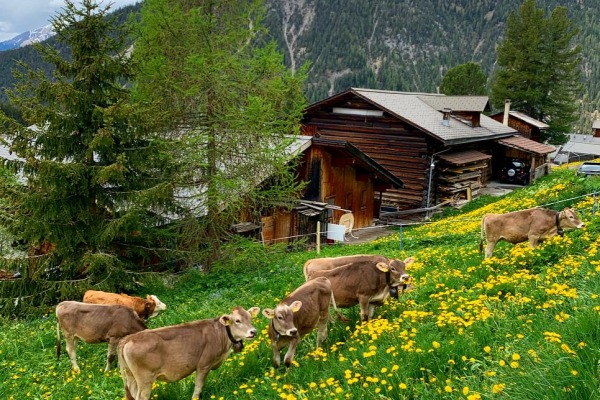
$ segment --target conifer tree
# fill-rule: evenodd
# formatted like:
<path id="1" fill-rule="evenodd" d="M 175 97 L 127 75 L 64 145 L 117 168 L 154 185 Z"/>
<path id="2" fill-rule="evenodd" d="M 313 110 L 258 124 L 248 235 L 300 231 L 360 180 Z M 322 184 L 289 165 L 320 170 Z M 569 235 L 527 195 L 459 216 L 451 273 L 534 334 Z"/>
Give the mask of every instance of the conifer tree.
<path id="1" fill-rule="evenodd" d="M 443 78 L 440 88 L 440 93 L 448 95 L 486 95 L 487 91 L 486 86 L 487 82 L 487 78 L 479 64 L 473 62 L 469 62 L 449 69 Z"/>
<path id="2" fill-rule="evenodd" d="M 576 100 L 581 87 L 580 78 L 581 46 L 573 44 L 579 29 L 568 19 L 566 7 L 555 7 L 547 19 L 543 9 L 537 8 L 535 0 L 525 0 L 518 12 L 511 13 L 507 21 L 505 38 L 497 47 L 497 63 L 499 67 L 495 74 L 491 90 L 491 98 L 494 105 L 499 109 L 506 99 L 510 99 L 512 108 L 548 124 L 550 127 L 543 140 L 547 139 L 557 145 L 566 141 L 565 133 L 569 132 L 577 117 L 576 113 L 578 104 Z"/>
<path id="3" fill-rule="evenodd" d="M 31 255 L 44 255 L 30 260 L 23 266 L 22 276 L 31 281 L 41 280 L 82 281 L 88 286 L 100 280 L 113 288 L 122 288 L 132 280 L 126 278 L 125 269 L 137 269 L 153 257 L 166 258 L 159 252 L 176 237 L 165 227 L 171 215 L 178 212 L 173 197 L 172 175 L 177 171 L 172 154 L 173 144 L 167 139 L 153 134 L 130 98 L 130 93 L 125 84 L 134 76 L 134 68 L 124 46 L 125 33 L 123 25 L 117 27 L 107 15 L 110 6 L 102 7 L 93 0 L 83 0 L 79 6 L 68 0 L 63 10 L 51 20 L 59 42 L 67 47 L 70 56 L 63 58 L 55 48 L 37 45 L 45 60 L 54 66 L 53 76 L 49 78 L 43 71 L 33 70 L 24 65 L 16 72 L 19 83 L 9 94 L 12 103 L 22 110 L 25 125 L 0 112 L 3 143 L 20 159 L 4 163 L 22 177 L 23 184 L 0 186 L 4 200 L 0 214 L 0 221 Z M 60 287 L 60 298 L 65 296 L 68 290 Z"/>
<path id="4" fill-rule="evenodd" d="M 134 90 L 137 99 L 147 105 L 148 119 L 153 118 L 157 130 L 179 133 L 181 141 L 187 145 L 188 152 L 181 157 L 185 172 L 181 176 L 182 185 L 179 193 L 189 199 L 196 219 L 183 229 L 189 241 L 196 241 L 204 254 L 205 266 L 218 257 L 220 244 L 234 222 L 239 221 L 241 209 L 255 210 L 256 214 L 247 218 L 259 223 L 261 208 L 277 203 L 287 203 L 298 195 L 299 188 L 289 167 L 290 157 L 289 147 L 299 130 L 301 113 L 305 104 L 302 87 L 306 72 L 302 70 L 294 74 L 284 68 L 283 57 L 272 43 L 265 42 L 265 32 L 262 22 L 263 6 L 259 0 L 200 0 L 193 2 L 178 0 L 146 0 L 142 9 L 139 34 L 133 54 L 141 69 Z M 262 184 L 268 179 L 269 185 Z"/>

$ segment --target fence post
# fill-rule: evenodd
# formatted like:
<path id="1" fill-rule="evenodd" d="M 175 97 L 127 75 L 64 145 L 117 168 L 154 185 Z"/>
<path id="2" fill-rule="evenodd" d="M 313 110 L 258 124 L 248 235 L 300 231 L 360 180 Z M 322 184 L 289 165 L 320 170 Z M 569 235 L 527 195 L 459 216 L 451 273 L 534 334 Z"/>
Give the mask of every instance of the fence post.
<path id="1" fill-rule="evenodd" d="M 403 233 L 402 224 L 400 224 L 399 229 L 399 249 L 402 250 L 403 248 Z"/>
<path id="2" fill-rule="evenodd" d="M 317 221 L 316 244 L 317 254 L 321 254 L 320 253 L 321 237 L 320 239 L 321 232 L 320 221 Z"/>

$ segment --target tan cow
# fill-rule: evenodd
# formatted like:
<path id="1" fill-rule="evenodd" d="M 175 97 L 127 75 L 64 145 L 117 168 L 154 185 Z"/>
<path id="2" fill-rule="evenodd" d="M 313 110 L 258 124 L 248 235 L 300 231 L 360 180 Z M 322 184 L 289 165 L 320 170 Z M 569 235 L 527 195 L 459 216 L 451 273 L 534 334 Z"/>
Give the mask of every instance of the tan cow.
<path id="1" fill-rule="evenodd" d="M 333 269 L 341 266 L 358 262 L 366 262 L 364 261 L 372 262 L 374 265 L 379 262 L 389 263 L 394 261 L 403 262 L 396 259 L 391 260 L 387 257 L 379 255 L 359 254 L 360 255 L 342 256 L 338 257 L 318 258 L 306 261 L 303 267 L 303 272 L 306 280 L 308 280 L 308 274 L 312 271 Z M 404 264 L 409 264 L 414 261 L 413 257 L 409 257 L 404 260 Z M 395 263 L 393 264 L 400 265 Z"/>
<path id="2" fill-rule="evenodd" d="M 260 310 L 257 306 L 246 311 L 243 307 L 235 307 L 231 314 L 212 319 L 195 321 L 183 324 L 148 330 L 131 335 L 122 340 L 118 349 L 119 362 L 127 400 L 149 400 L 153 383 L 157 380 L 173 382 L 181 380 L 196 371 L 195 386 L 192 398 L 199 398 L 205 382 L 206 377 L 210 370 L 217 369 L 228 356 L 232 347 L 237 353 L 243 349 L 242 339 L 253 339 L 258 331 L 251 325 L 251 318 L 257 315 Z"/>
<path id="3" fill-rule="evenodd" d="M 531 248 L 535 248 L 539 242 L 552 237 L 558 234 L 562 236 L 565 229 L 579 229 L 584 227 L 584 223 L 579 219 L 575 211 L 570 208 L 566 208 L 559 212 L 551 210 L 539 208 L 534 208 L 502 214 L 488 214 L 483 217 L 481 227 L 480 252 L 483 248 L 484 235 L 487 239 L 487 244 L 485 250 L 485 258 L 492 257 L 493 251 L 497 242 L 504 240 L 513 244 L 528 241 Z"/>
<path id="4" fill-rule="evenodd" d="M 268 331 L 273 353 L 273 364 L 276 369 L 280 366 L 280 350 L 288 345 L 288 350 L 284 358 L 284 363 L 286 367 L 290 366 L 301 337 L 311 332 L 314 328 L 318 326 L 317 341 L 318 348 L 327 336 L 327 325 L 329 318 L 329 310 L 332 294 L 331 282 L 326 278 L 320 277 L 305 283 L 285 298 L 273 309 L 265 308 L 262 315 L 271 320 Z"/>
<path id="5" fill-rule="evenodd" d="M 60 355 L 61 347 L 60 333 L 61 329 L 65 337 L 67 353 L 68 353 L 74 370 L 80 370 L 76 360 L 76 343 L 78 338 L 87 343 L 109 342 L 105 373 L 110 369 L 110 365 L 114 359 L 119 340 L 126 335 L 139 332 L 146 329 L 146 325 L 131 308 L 119 305 L 102 305 L 90 304 L 72 301 L 63 301 L 56 306 L 57 327 L 57 359 Z"/>
<path id="6" fill-rule="evenodd" d="M 119 294 L 93 290 L 89 290 L 84 293 L 83 302 L 93 304 L 109 304 L 126 306 L 135 310 L 138 315 L 145 320 L 157 316 L 160 311 L 166 310 L 166 305 L 159 300 L 155 295 L 147 295 L 145 299 L 140 297 L 136 297 L 125 294 Z"/>
<path id="7" fill-rule="evenodd" d="M 365 321 L 373 317 L 376 305 L 381 305 L 391 294 L 394 298 L 398 296 L 398 287 L 408 283 L 409 276 L 405 271 L 406 264 L 399 260 L 373 262 L 373 260 L 365 260 L 354 262 L 330 269 L 314 270 L 308 270 L 308 279 L 311 280 L 321 276 L 328 278 L 331 283 L 333 294 L 333 303 L 342 308 L 351 307 L 359 303 L 361 312 L 361 319 Z M 412 257 L 407 259 L 408 263 L 413 262 Z"/>

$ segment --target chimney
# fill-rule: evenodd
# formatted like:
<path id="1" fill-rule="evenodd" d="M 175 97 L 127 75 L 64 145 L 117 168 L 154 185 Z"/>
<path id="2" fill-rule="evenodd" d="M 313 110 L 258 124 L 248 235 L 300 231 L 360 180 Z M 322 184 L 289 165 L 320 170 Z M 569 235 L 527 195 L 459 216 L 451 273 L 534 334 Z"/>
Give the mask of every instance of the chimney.
<path id="1" fill-rule="evenodd" d="M 443 108 L 442 112 L 443 114 L 443 116 L 442 125 L 450 127 L 450 119 L 451 111 L 453 111 L 449 108 Z"/>
<path id="2" fill-rule="evenodd" d="M 509 117 L 510 107 L 510 99 L 506 99 L 505 102 L 505 106 L 503 120 L 503 124 L 507 126 L 508 126 Z"/>

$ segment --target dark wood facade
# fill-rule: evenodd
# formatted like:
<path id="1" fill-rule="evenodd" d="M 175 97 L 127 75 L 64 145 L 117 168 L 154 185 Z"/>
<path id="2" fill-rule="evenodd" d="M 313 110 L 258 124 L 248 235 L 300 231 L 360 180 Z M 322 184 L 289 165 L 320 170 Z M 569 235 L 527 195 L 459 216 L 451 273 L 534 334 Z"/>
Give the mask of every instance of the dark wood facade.
<path id="1" fill-rule="evenodd" d="M 527 116 L 521 113 L 510 111 L 508 117 L 508 126 L 514 129 L 522 136 L 526 138 L 537 142 L 541 142 L 541 138 L 542 132 L 548 128 L 548 125 Z M 499 113 L 489 116 L 493 119 L 503 124 L 505 117 L 504 113 Z"/>
<path id="2" fill-rule="evenodd" d="M 351 212 L 354 218 L 354 229 L 370 226 L 379 211 L 379 205 L 374 192 L 402 186 L 402 181 L 396 178 L 351 144 L 345 141 L 312 138 L 312 145 L 302 153 L 297 178 L 308 183 L 302 198 L 292 210 L 277 209 L 261 218 L 262 239 L 265 243 L 292 242 L 302 238 L 307 238 L 314 243 L 317 221 L 322 222 L 322 230 L 326 231 L 328 222 L 337 224 L 342 215 Z"/>
<path id="3" fill-rule="evenodd" d="M 428 169 L 431 159 L 431 154 L 441 148 L 411 125 L 386 113 L 380 117 L 359 116 L 353 115 L 342 115 L 329 112 L 321 112 L 313 114 L 309 114 L 304 121 L 303 133 L 309 135 L 315 135 L 322 138 L 349 141 L 387 170 L 402 180 L 405 186 L 401 189 L 389 190 L 381 195 L 384 203 L 397 205 L 401 209 L 417 208 L 424 206 L 424 198 L 427 194 L 428 182 L 428 175 L 423 172 Z M 372 105 L 363 100 L 355 99 L 351 104 L 358 109 L 374 109 Z"/>

